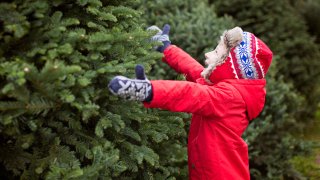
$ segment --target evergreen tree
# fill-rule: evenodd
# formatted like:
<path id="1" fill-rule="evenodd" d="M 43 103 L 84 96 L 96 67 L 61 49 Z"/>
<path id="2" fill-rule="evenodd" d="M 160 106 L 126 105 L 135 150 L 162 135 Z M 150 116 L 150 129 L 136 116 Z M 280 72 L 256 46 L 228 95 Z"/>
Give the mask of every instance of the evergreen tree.
<path id="1" fill-rule="evenodd" d="M 295 1 L 295 6 L 294 6 L 303 16 L 305 20 L 308 27 L 308 32 L 314 36 L 315 36 L 316 40 L 317 43 L 320 44 L 320 23 L 318 20 L 318 15 L 320 12 L 320 1 L 308 0 L 302 0 L 300 1 Z"/>
<path id="2" fill-rule="evenodd" d="M 305 152 L 308 148 L 307 144 L 293 137 L 290 132 L 300 131 L 300 124 L 296 116 L 303 107 L 304 98 L 299 95 L 291 84 L 287 82 L 278 70 L 278 66 L 280 59 L 280 55 L 276 54 L 267 78 L 267 98 L 265 107 L 259 118 L 255 119 L 250 125 L 243 136 L 249 146 L 250 164 L 251 175 L 252 179 L 273 179 L 289 177 L 297 178 L 299 173 L 294 170 L 288 162 L 294 155 Z M 223 16 L 217 17 L 216 12 L 222 14 L 229 11 L 220 8 L 219 4 L 211 4 L 210 6 L 206 0 L 196 1 L 170 0 L 164 0 L 160 1 L 143 1 L 141 7 L 144 13 L 146 24 L 150 25 L 155 24 L 160 26 L 166 23 L 171 24 L 170 38 L 172 42 L 180 47 L 197 59 L 202 63 L 203 55 L 206 51 L 213 49 L 216 45 L 219 37 L 223 31 L 236 25 L 242 27 L 243 24 L 239 23 L 240 20 L 234 19 L 227 16 Z M 171 78 L 176 78 L 176 74 L 161 62 L 155 66 L 157 77 Z M 233 1 L 221 1 L 221 3 L 228 4 L 228 8 L 232 9 L 231 7 L 237 8 Z M 257 35 L 262 37 L 266 42 L 271 43 L 259 31 Z M 252 30 L 251 26 L 243 26 L 244 30 L 248 31 Z"/>
<path id="3" fill-rule="evenodd" d="M 290 165 L 290 160 L 297 155 L 307 153 L 310 151 L 311 144 L 295 137 L 293 133 L 297 134 L 302 129 L 301 124 L 296 116 L 298 110 L 303 108 L 304 98 L 297 93 L 291 84 L 286 83 L 283 77 L 279 77 L 277 70 L 277 62 L 278 56 L 276 56 L 267 75 L 267 92 L 266 101 L 264 109 L 258 118 L 252 121 L 245 132 L 243 136 L 249 147 L 250 171 L 252 179 L 298 179 L 302 177 L 299 172 Z"/>
<path id="4" fill-rule="evenodd" d="M 204 64 L 204 53 L 210 51 L 215 48 L 219 40 L 220 36 L 224 30 L 232 28 L 234 24 L 231 18 L 225 17 L 218 18 L 212 5 L 208 5 L 207 0 L 200 0 L 196 1 L 190 0 L 166 0 L 148 1 L 144 0 L 139 8 L 145 13 L 141 16 L 145 19 L 145 25 L 156 25 L 160 27 L 167 23 L 171 25 L 170 36 L 170 41 L 188 53 L 202 64 Z M 173 79 L 177 78 L 181 79 L 182 77 L 178 75 L 165 64 L 159 61 L 154 68 L 156 70 L 154 73 L 156 78 L 162 77 L 166 79 Z"/>
<path id="5" fill-rule="evenodd" d="M 274 53 L 280 57 L 278 65 L 279 72 L 287 82 L 291 82 L 298 91 L 306 97 L 306 103 L 303 116 L 313 116 L 316 110 L 318 102 L 320 101 L 320 93 L 317 88 L 320 78 L 320 61 L 320 49 L 315 43 L 315 39 L 308 34 L 306 23 L 303 18 L 290 0 L 276 1 L 278 0 L 262 0 L 258 1 L 252 0 L 248 1 L 244 0 L 232 0 L 228 1 L 218 0 L 210 0 L 215 6 L 218 14 L 221 16 L 228 15 L 232 16 L 238 24 L 244 28 L 245 30 L 253 32 L 263 39 L 270 47 Z"/>
<path id="6" fill-rule="evenodd" d="M 22 179 L 118 179 L 163 179 L 186 175 L 186 170 L 180 168 L 181 164 L 186 164 L 186 133 L 184 129 L 184 114 L 173 114 L 163 111 L 143 109 L 141 104 L 121 100 L 111 95 L 107 89 L 107 84 L 114 75 L 121 74 L 132 77 L 135 64 L 143 64 L 147 70 L 162 56 L 151 49 L 152 45 L 147 40 L 152 35 L 141 28 L 140 12 L 134 9 L 137 3 L 133 0 L 118 1 L 88 0 L 67 1 L 57 0 L 15 0 L 0 3 L 0 145 L 0 160 L 1 164 L 0 177 L 6 179 L 18 176 Z"/>
<path id="7" fill-rule="evenodd" d="M 291 134 L 298 134 L 307 122 L 311 120 L 310 116 L 314 114 L 320 96 L 317 88 L 320 74 L 318 70 L 320 64 L 318 60 L 320 57 L 319 49 L 315 43 L 313 38 L 309 35 L 304 21 L 290 1 L 237 1 L 233 0 L 229 1 L 211 0 L 210 3 L 214 4 L 219 16 L 231 15 L 236 22 L 246 30 L 254 32 L 257 36 L 262 38 L 270 47 L 274 53 L 275 57 L 272 65 L 273 69 L 271 72 L 272 76 L 269 75 L 267 83 L 267 97 L 266 106 L 260 117 L 250 125 L 245 135 L 249 145 L 250 164 L 252 169 L 251 176 L 257 179 L 299 178 L 299 173 L 291 167 L 289 162 L 292 157 L 300 153 L 307 152 L 310 150 L 309 143 L 298 139 Z"/>

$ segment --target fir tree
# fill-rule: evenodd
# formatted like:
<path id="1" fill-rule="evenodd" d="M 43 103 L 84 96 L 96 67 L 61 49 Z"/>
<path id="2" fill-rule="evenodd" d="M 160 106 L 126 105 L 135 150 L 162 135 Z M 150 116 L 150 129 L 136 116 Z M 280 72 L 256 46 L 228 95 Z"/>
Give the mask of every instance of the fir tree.
<path id="1" fill-rule="evenodd" d="M 281 1 L 273 0 L 264 0 L 258 1 L 252 0 L 248 1 L 244 0 L 232 0 L 228 1 L 218 0 L 211 0 L 210 2 L 214 4 L 219 15 L 229 15 L 233 17 L 238 24 L 248 31 L 254 32 L 266 42 L 269 44 L 275 55 L 280 57 L 278 65 L 279 73 L 284 76 L 285 80 L 292 83 L 297 90 L 306 97 L 306 103 L 303 116 L 311 119 L 315 112 L 319 101 L 320 93 L 318 87 L 320 76 L 319 70 L 320 66 L 319 60 L 320 56 L 320 50 L 314 39 L 308 32 L 307 23 L 299 13 L 299 10 L 295 8 L 294 3 L 288 0 Z M 312 7 L 316 8 L 316 2 Z"/>
<path id="2" fill-rule="evenodd" d="M 294 4 L 295 9 L 299 10 L 300 14 L 301 13 L 305 20 L 308 27 L 308 32 L 316 38 L 316 42 L 317 42 L 319 46 L 320 42 L 320 24 L 318 20 L 318 15 L 320 12 L 320 1 L 307 0 L 303 0 L 301 1 L 295 1 Z"/>
<path id="3" fill-rule="evenodd" d="M 307 150 L 309 146 L 304 142 L 292 136 L 291 132 L 295 132 L 299 131 L 301 125 L 297 116 L 303 108 L 304 98 L 299 95 L 296 90 L 281 74 L 278 69 L 280 61 L 280 56 L 275 52 L 274 59 L 268 74 L 267 81 L 267 98 L 264 110 L 258 118 L 251 122 L 243 137 L 248 144 L 249 148 L 251 177 L 254 179 L 274 179 L 288 177 L 293 177 L 298 174 L 290 165 L 289 160 L 294 156 Z M 225 16 L 220 16 L 226 13 L 233 14 L 228 12 L 234 10 L 241 11 L 237 9 L 247 4 L 235 5 L 235 1 L 216 1 L 212 4 L 208 4 L 206 0 L 197 1 L 169 0 L 162 1 L 143 1 L 141 7 L 145 13 L 143 15 L 147 24 L 151 25 L 155 24 L 159 26 L 166 23 L 171 24 L 170 38 L 172 42 L 180 47 L 197 59 L 202 63 L 203 56 L 205 52 L 215 47 L 219 37 L 223 31 L 236 25 L 242 27 L 246 31 L 251 31 L 264 39 L 269 46 L 269 42 L 259 30 L 257 34 L 250 25 L 246 25 L 241 22 L 249 19 Z M 162 76 L 169 79 L 176 78 L 177 75 L 161 62 L 155 66 L 157 77 Z M 259 12 L 256 10 L 251 12 L 241 12 L 250 14 Z M 260 29 L 267 28 L 260 24 Z M 219 17 L 215 14 L 219 12 Z"/>
<path id="4" fill-rule="evenodd" d="M 211 0 L 210 3 L 215 5 L 217 12 L 221 16 L 230 15 L 241 26 L 246 30 L 254 32 L 257 36 L 262 38 L 270 47 L 274 53 L 274 59 L 272 65 L 272 69 L 267 80 L 267 99 L 265 108 L 260 117 L 250 125 L 245 135 L 249 145 L 250 164 L 252 177 L 258 179 L 284 179 L 289 178 L 298 179 L 300 175 L 291 165 L 289 161 L 294 156 L 301 153 L 307 153 L 310 149 L 310 143 L 299 139 L 295 137 L 302 132 L 303 126 L 312 119 L 310 118 L 314 113 L 320 96 L 317 90 L 319 79 L 319 50 L 312 37 L 308 34 L 305 22 L 291 3 L 291 1 L 241 1 L 229 0 L 231 1 Z"/>
<path id="5" fill-rule="evenodd" d="M 302 109 L 305 99 L 297 93 L 292 84 L 286 83 L 283 77 L 278 77 L 277 62 L 278 56 L 275 56 L 275 59 L 269 70 L 267 77 L 267 93 L 265 106 L 259 117 L 251 122 L 243 136 L 248 145 L 249 151 L 250 169 L 251 179 L 298 179 L 302 177 L 299 172 L 290 165 L 290 160 L 295 156 L 301 154 L 308 153 L 311 147 L 310 143 L 296 137 L 292 134 L 299 134 L 302 128 L 301 124 L 297 115 L 299 109 Z"/>
<path id="6" fill-rule="evenodd" d="M 25 179 L 117 179 L 164 179 L 176 176 L 182 171 L 178 165 L 186 162 L 186 133 L 184 129 L 184 114 L 179 115 L 161 111 L 144 109 L 141 104 L 121 100 L 111 95 L 107 89 L 107 84 L 112 77 L 117 74 L 132 76 L 135 64 L 143 64 L 147 70 L 162 56 L 152 50 L 152 44 L 147 40 L 152 35 L 141 28 L 140 12 L 134 9 L 137 3 L 133 0 L 119 1 L 87 0 L 68 1 L 30 0 L 24 1 L 16 0 L 12 2 L 0 2 L 0 9 L 0 145 L 0 160 L 2 169 L 0 177 L 7 178 L 15 176 Z"/>
<path id="7" fill-rule="evenodd" d="M 188 53 L 202 64 L 204 64 L 204 53 L 210 51 L 215 48 L 221 35 L 224 30 L 232 28 L 234 26 L 234 22 L 228 17 L 217 17 L 214 7 L 208 4 L 207 0 L 200 0 L 196 1 L 190 0 L 164 0 L 160 1 L 142 1 L 140 8 L 145 13 L 141 16 L 145 19 L 147 25 L 156 25 L 160 27 L 167 23 L 171 25 L 170 36 L 171 43 L 178 46 Z M 178 75 L 170 68 L 162 62 L 158 62 L 155 67 L 156 71 L 154 72 L 157 78 L 162 77 L 167 79 L 184 78 Z"/>

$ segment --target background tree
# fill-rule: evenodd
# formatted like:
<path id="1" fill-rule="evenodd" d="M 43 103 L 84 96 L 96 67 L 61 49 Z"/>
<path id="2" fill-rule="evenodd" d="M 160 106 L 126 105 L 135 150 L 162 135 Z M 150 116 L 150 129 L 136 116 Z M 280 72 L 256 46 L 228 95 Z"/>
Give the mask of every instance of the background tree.
<path id="1" fill-rule="evenodd" d="M 228 1 L 218 0 L 210 0 L 210 3 L 215 5 L 218 15 L 221 16 L 228 15 L 233 17 L 237 24 L 241 26 L 246 30 L 254 32 L 269 44 L 275 55 L 280 57 L 277 69 L 279 69 L 279 73 L 284 76 L 285 82 L 291 82 L 294 86 L 306 99 L 306 104 L 303 110 L 303 121 L 306 121 L 306 116 L 313 117 L 316 110 L 317 105 L 320 100 L 320 93 L 317 89 L 320 79 L 320 73 L 319 71 L 320 65 L 319 61 L 320 57 L 320 51 L 319 46 L 315 43 L 315 39 L 308 33 L 306 22 L 294 5 L 298 2 L 294 3 L 289 0 L 279 1 L 271 0 L 273 1 L 265 0 L 258 1 L 252 0 L 248 1 L 244 0 L 232 0 Z"/>
<path id="2" fill-rule="evenodd" d="M 319 46 L 316 42 L 316 33 L 317 25 L 316 21 L 310 22 L 315 17 L 317 9 L 317 2 L 308 0 L 296 1 L 291 1 L 287 0 L 283 1 L 241 1 L 230 1 L 210 0 L 210 4 L 214 4 L 217 12 L 219 16 L 223 16 L 227 15 L 232 16 L 236 23 L 243 27 L 247 30 L 255 33 L 270 45 L 271 48 L 276 56 L 277 65 L 274 79 L 281 84 L 284 82 L 294 85 L 289 92 L 297 92 L 296 97 L 301 95 L 303 102 L 303 106 L 290 106 L 287 101 L 277 108 L 273 108 L 272 112 L 276 112 L 285 107 L 290 107 L 294 110 L 290 113 L 295 121 L 283 121 L 289 123 L 282 127 L 287 133 L 298 135 L 296 134 L 301 134 L 303 128 L 312 121 L 318 105 L 320 95 L 319 86 L 320 76 L 319 68 L 320 64 L 318 60 L 320 59 Z M 270 165 L 268 170 L 258 165 L 259 172 L 265 174 L 277 172 L 283 176 L 300 176 L 296 173 L 285 169 L 282 173 L 276 170 L 270 171 L 271 166 L 277 167 L 279 162 L 286 162 L 287 165 L 291 166 L 289 162 L 290 156 L 287 155 L 295 151 L 292 145 L 291 149 L 282 157 L 282 161 L 264 162 Z M 284 128 L 295 126 L 299 128 L 290 131 Z M 271 123 L 278 123 L 279 119 L 273 117 Z M 273 132 L 281 136 L 279 131 Z M 281 95 L 272 94 L 277 97 L 281 97 Z M 282 169 L 286 166 L 279 165 L 283 167 L 277 169 Z M 278 157 L 275 153 L 273 157 Z M 250 154 L 254 154 L 252 150 Z M 269 153 L 273 154 L 271 150 Z"/>
<path id="3" fill-rule="evenodd" d="M 204 64 L 204 53 L 215 48 L 218 42 L 219 38 L 223 31 L 234 26 L 234 22 L 229 17 L 222 17 L 218 18 L 214 10 L 214 7 L 209 5 L 206 0 L 193 1 L 191 0 L 168 0 L 150 1 L 144 0 L 139 7 L 143 13 L 142 16 L 144 19 L 146 26 L 156 25 L 161 28 L 165 24 L 170 24 L 171 28 L 170 33 L 170 39 L 174 45 L 175 44 L 184 50 L 201 63 Z M 178 75 L 170 68 L 165 63 L 158 61 L 154 68 L 155 78 L 174 79 L 184 78 Z"/>
<path id="4" fill-rule="evenodd" d="M 279 69 L 283 60 L 279 54 L 275 51 L 275 57 L 267 78 L 268 83 L 267 88 L 267 99 L 265 107 L 259 118 L 252 122 L 243 137 L 247 142 L 249 146 L 250 164 L 251 175 L 252 179 L 259 179 L 296 178 L 303 177 L 290 165 L 290 160 L 293 156 L 309 151 L 309 144 L 293 137 L 292 132 L 296 132 L 301 130 L 301 128 L 298 116 L 302 110 L 305 98 L 299 94 L 293 85 L 287 81 L 286 76 L 282 75 Z M 183 49 L 194 57 L 203 65 L 204 53 L 215 47 L 222 32 L 227 29 L 236 26 L 243 26 L 244 30 L 253 32 L 263 39 L 269 45 L 276 46 L 262 30 L 256 32 L 255 27 L 262 29 L 267 28 L 257 18 L 249 18 L 237 19 L 237 16 L 231 18 L 232 13 L 228 11 L 246 13 L 245 9 L 250 7 L 250 3 L 264 5 L 254 1 L 248 3 L 236 4 L 236 1 L 215 1 L 209 5 L 207 0 L 195 1 L 169 0 L 171 1 L 162 0 L 164 1 L 142 1 L 142 10 L 147 25 L 155 24 L 161 26 L 166 23 L 171 25 L 170 40 L 175 44 Z M 181 78 L 165 65 L 161 61 L 155 65 L 155 76 L 170 79 Z M 252 8 L 248 14 L 254 14 L 260 12 L 251 12 L 255 8 Z M 246 24 L 241 21 L 250 20 L 251 24 Z M 216 13 L 219 13 L 217 17 Z"/>
<path id="5" fill-rule="evenodd" d="M 305 20 L 308 28 L 308 32 L 316 38 L 316 41 L 319 45 L 320 43 L 320 23 L 318 23 L 318 16 L 317 16 L 320 12 L 320 1 L 308 0 L 301 0 L 299 1 L 294 1 L 294 6 L 297 11 L 298 9 L 300 13 L 301 13 Z"/>

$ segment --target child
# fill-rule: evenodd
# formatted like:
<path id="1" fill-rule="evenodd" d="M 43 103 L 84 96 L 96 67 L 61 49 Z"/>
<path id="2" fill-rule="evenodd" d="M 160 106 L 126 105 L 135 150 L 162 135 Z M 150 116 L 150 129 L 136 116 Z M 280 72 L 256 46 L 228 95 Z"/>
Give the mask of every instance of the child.
<path id="1" fill-rule="evenodd" d="M 205 54 L 207 68 L 205 68 L 185 52 L 176 46 L 171 44 L 169 37 L 170 25 L 165 25 L 162 32 L 159 28 L 154 26 L 150 29 L 155 29 L 160 32 L 151 39 L 155 40 L 162 41 L 164 45 L 157 48 L 158 51 L 163 52 L 164 56 L 163 60 L 179 73 L 185 74 L 187 81 L 155 80 L 150 82 L 145 76 L 144 71 L 142 66 L 136 66 L 136 79 L 131 79 L 121 76 L 114 77 L 109 84 L 110 91 L 114 94 L 128 99 L 142 101 L 145 107 L 150 108 L 160 108 L 176 112 L 185 112 L 192 113 L 192 116 L 188 139 L 188 157 L 189 179 L 226 180 L 235 180 L 250 179 L 249 167 L 248 150 L 247 145 L 241 136 L 251 121 L 258 116 L 264 107 L 266 91 L 265 88 L 266 82 L 265 77 L 272 60 L 272 53 L 268 47 L 259 39 L 249 32 L 243 32 L 241 28 L 237 27 L 224 32 L 216 49 Z"/>

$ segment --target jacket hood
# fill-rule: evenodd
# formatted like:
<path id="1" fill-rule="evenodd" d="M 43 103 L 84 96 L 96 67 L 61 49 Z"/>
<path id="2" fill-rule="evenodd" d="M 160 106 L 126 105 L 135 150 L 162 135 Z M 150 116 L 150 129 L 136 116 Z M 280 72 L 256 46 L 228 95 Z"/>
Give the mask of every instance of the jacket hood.
<path id="1" fill-rule="evenodd" d="M 244 79 L 240 80 L 234 79 L 224 81 L 229 83 L 232 85 L 239 91 L 243 98 L 246 104 L 247 113 L 249 120 L 252 120 L 256 118 L 260 114 L 264 107 L 265 102 L 266 92 L 265 85 L 266 87 L 266 81 L 265 79 L 255 80 L 250 80 Z"/>
<path id="2" fill-rule="evenodd" d="M 227 79 L 264 79 L 272 61 L 273 53 L 265 43 L 253 34 L 249 32 L 243 32 L 243 38 L 241 43 L 231 49 L 227 57 L 221 62 L 216 65 L 215 63 L 209 64 L 201 73 L 202 77 L 205 77 L 209 82 L 216 83 L 222 80 Z M 210 54 L 211 52 L 207 53 L 206 57 L 210 57 L 208 56 L 211 55 L 211 59 L 215 59 L 214 57 L 225 51 L 217 49 L 213 51 L 217 53 L 213 55 Z"/>

